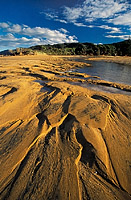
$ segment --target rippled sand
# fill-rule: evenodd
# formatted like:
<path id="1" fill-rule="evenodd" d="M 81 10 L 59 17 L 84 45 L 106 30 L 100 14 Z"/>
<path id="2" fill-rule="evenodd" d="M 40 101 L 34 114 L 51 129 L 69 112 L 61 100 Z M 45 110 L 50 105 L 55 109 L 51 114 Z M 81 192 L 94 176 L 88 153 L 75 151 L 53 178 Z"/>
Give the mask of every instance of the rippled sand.
<path id="1" fill-rule="evenodd" d="M 61 58 L 48 56 L 23 56 L 21 57 L 6 57 L 0 58 L 0 199 L 18 200 L 48 200 L 46 199 L 55 200 L 88 200 L 86 199 L 95 200 L 126 200 L 131 199 L 131 107 L 131 96 L 127 95 L 107 93 L 91 90 L 87 87 L 82 87 L 82 84 L 101 84 L 101 80 L 95 80 L 86 74 L 81 74 L 71 71 L 76 67 L 81 67 L 86 64 L 69 61 Z M 131 88 L 128 86 L 105 82 L 103 84 L 109 84 L 110 87 L 118 87 L 122 90 L 124 89 L 130 92 Z M 81 85 L 76 84 L 81 82 Z"/>

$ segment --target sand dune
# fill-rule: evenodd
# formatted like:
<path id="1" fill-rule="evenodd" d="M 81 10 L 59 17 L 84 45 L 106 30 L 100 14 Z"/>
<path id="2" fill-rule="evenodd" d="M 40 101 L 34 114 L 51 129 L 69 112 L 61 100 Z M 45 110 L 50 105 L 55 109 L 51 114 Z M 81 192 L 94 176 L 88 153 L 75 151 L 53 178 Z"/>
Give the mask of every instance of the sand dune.
<path id="1" fill-rule="evenodd" d="M 23 56 L 21 57 L 6 57 L 0 58 L 0 197 L 2 200 L 6 199 L 11 200 L 29 200 L 33 200 L 37 199 L 42 200 L 55 200 L 60 199 L 69 200 L 102 200 L 127 200 L 131 199 L 131 131 L 131 103 L 131 95 L 113 94 L 96 91 L 91 90 L 73 83 L 100 84 L 100 81 L 93 82 L 93 78 L 85 74 L 79 74 L 71 71 L 71 69 L 77 66 L 81 67 L 85 64 L 66 60 L 57 57 L 45 56 Z M 131 87 L 123 85 L 117 84 L 120 89 L 126 89 L 131 90 Z M 88 76 L 90 80 L 85 80 Z M 111 83 L 111 87 L 116 83 Z"/>

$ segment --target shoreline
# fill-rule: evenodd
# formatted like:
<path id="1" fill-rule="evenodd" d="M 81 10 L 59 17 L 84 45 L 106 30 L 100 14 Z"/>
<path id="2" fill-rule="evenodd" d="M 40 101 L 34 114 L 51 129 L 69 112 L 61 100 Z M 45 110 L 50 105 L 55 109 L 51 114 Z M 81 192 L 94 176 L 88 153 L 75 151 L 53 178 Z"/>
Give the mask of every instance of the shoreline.
<path id="1" fill-rule="evenodd" d="M 90 60 L 99 61 L 112 62 L 116 63 L 121 64 L 131 65 L 131 57 L 129 56 L 95 56 L 73 55 L 50 55 L 44 54 L 41 54 L 37 55 L 30 55 L 14 56 L 6 56 L 0 57 L 1 60 L 6 58 L 9 59 L 13 59 L 11 60 L 17 59 L 15 60 L 21 59 L 25 59 L 27 60 L 31 58 L 34 59 L 39 59 L 43 57 L 43 58 L 47 57 L 62 58 L 64 59 L 65 57 L 66 59 L 75 58 L 86 59 L 87 61 Z"/>
<path id="2" fill-rule="evenodd" d="M 108 57 L 105 56 L 103 57 L 98 57 L 90 58 L 87 60 L 98 61 L 112 62 L 116 63 L 121 64 L 125 65 L 123 64 L 131 66 L 131 57 L 125 56 L 121 57 L 123 56 L 113 56 L 115 57 L 111 56 L 106 56 Z"/>

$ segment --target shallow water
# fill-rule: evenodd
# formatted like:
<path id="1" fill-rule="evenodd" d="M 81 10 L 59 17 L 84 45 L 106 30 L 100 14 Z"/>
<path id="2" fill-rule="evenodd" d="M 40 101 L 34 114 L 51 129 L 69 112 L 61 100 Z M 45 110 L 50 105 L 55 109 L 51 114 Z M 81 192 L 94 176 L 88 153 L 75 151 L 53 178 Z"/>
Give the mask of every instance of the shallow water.
<path id="1" fill-rule="evenodd" d="M 117 88 L 106 86 L 91 84 L 76 82 L 70 82 L 70 84 L 75 85 L 76 85 L 87 88 L 93 90 L 98 91 L 102 91 L 108 93 L 121 94 L 130 96 L 131 94 L 131 92 L 125 91 Z"/>
<path id="2" fill-rule="evenodd" d="M 88 84 L 88 87 L 86 84 L 82 86 L 85 87 L 89 88 L 93 90 L 102 91 L 108 93 L 114 93 L 118 94 L 131 95 L 131 92 L 125 91 L 117 88 L 105 86 L 100 85 Z"/>
<path id="3" fill-rule="evenodd" d="M 107 81 L 120 83 L 128 85 L 131 85 L 131 66 L 114 63 L 110 63 L 102 61 L 87 61 L 83 59 L 79 60 L 83 62 L 90 63 L 91 65 L 91 67 L 87 67 L 79 68 L 68 71 L 69 72 L 74 72 L 85 73 L 95 77 L 89 77 L 85 78 L 83 77 L 79 77 L 79 78 L 88 80 L 90 78 L 95 80 L 99 79 L 99 77 L 104 80 Z M 83 87 L 86 87 L 92 90 L 103 91 L 109 93 L 115 93 L 127 95 L 131 95 L 131 92 L 126 91 L 112 87 L 107 86 L 90 84 L 85 83 L 73 82 L 75 83 L 70 83 L 74 85 L 79 85 Z M 39 80 L 35 80 L 35 82 L 37 82 L 44 87 L 41 88 L 41 92 L 46 92 L 50 93 L 52 90 L 48 87 L 46 87 L 45 82 L 46 81 Z M 73 78 L 78 78 L 78 77 L 72 74 L 71 76 L 67 76 Z M 59 77 L 68 77 L 65 75 L 63 75 L 63 71 Z M 76 61 L 78 60 L 76 59 L 75 59 Z"/>
<path id="4" fill-rule="evenodd" d="M 77 69 L 76 71 L 80 73 L 86 73 L 93 76 L 98 76 L 102 79 L 107 81 L 121 83 L 129 85 L 131 85 L 131 66 L 125 65 L 114 63 L 110 63 L 102 61 L 87 61 L 83 59 L 82 61 L 88 63 L 89 63 L 93 66 L 89 67 L 86 67 Z"/>

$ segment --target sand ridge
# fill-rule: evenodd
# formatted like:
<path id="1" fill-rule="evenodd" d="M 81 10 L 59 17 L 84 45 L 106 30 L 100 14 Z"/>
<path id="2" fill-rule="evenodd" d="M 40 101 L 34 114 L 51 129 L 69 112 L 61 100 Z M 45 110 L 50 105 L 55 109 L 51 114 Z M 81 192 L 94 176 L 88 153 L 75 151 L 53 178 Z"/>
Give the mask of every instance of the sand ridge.
<path id="1" fill-rule="evenodd" d="M 77 67 L 83 67 L 85 64 L 57 57 L 49 56 L 23 56 L 19 57 L 4 57 L 0 58 L 0 69 L 2 72 L 0 75 L 0 163 L 0 199 L 15 199 L 46 199 L 68 199 L 72 200 L 95 199 L 116 200 L 131 199 L 131 157 L 130 153 L 131 141 L 131 125 L 130 121 L 131 117 L 131 96 L 127 95 L 106 93 L 92 90 L 75 84 L 71 84 L 72 82 L 89 83 L 88 77 L 93 84 L 93 78 L 85 74 L 80 74 L 71 70 Z M 128 88 L 124 84 L 123 88 Z M 122 86 L 118 85 L 122 90 Z"/>

